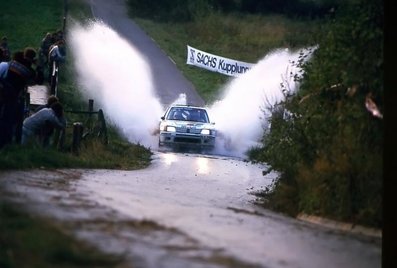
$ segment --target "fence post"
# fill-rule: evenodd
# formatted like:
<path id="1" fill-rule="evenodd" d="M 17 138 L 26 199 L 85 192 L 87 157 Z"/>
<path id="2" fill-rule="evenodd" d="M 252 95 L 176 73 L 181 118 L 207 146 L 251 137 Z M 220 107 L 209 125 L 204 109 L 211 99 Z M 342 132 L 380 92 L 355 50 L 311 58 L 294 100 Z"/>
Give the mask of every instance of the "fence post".
<path id="1" fill-rule="evenodd" d="M 92 128 L 92 124 L 93 126 L 92 120 L 93 122 L 92 118 L 92 114 L 94 109 L 94 101 L 93 99 L 89 99 L 88 102 L 88 121 L 86 126 L 91 132 Z"/>
<path id="2" fill-rule="evenodd" d="M 104 116 L 103 110 L 101 109 L 99 109 L 98 112 L 98 119 L 100 126 L 100 128 L 99 135 L 104 137 L 103 138 L 102 141 L 105 145 L 108 144 L 107 128 L 106 123 Z"/>
<path id="3" fill-rule="evenodd" d="M 78 154 L 80 150 L 81 141 L 83 133 L 83 126 L 81 122 L 75 122 L 73 125 L 73 132 L 72 149 L 73 153 Z"/>
<path id="4" fill-rule="evenodd" d="M 89 99 L 88 107 L 88 111 L 91 112 L 93 112 L 94 100 L 93 99 Z"/>

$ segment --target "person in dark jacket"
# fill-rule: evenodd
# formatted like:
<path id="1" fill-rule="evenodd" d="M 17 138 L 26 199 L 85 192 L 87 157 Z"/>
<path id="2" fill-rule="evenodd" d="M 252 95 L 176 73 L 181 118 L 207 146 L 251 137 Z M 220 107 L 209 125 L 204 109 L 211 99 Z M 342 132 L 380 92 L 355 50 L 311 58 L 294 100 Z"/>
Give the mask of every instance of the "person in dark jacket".
<path id="1" fill-rule="evenodd" d="M 43 147 L 47 147 L 49 145 L 51 137 L 52 137 L 55 129 L 51 124 L 46 124 L 48 125 L 43 126 L 40 132 L 40 140 L 43 146 Z M 51 107 L 54 103 L 59 102 L 59 99 L 54 95 L 52 95 L 48 97 L 47 102 L 45 105 L 41 105 L 36 108 L 34 112 L 35 113 L 36 113 L 45 108 L 51 108 Z"/>
<path id="2" fill-rule="evenodd" d="M 47 135 L 43 135 L 43 132 L 47 133 L 49 129 L 53 129 L 56 128 L 61 129 L 65 129 L 66 125 L 66 120 L 63 114 L 63 107 L 61 103 L 55 102 L 48 108 L 44 108 L 25 119 L 23 123 L 22 142 L 23 145 L 28 144 L 35 136 L 39 138 L 40 142 L 44 147 L 48 146 L 49 138 Z"/>
<path id="3" fill-rule="evenodd" d="M 54 68 L 56 69 L 59 64 L 65 62 L 66 56 L 66 52 L 65 41 L 63 40 L 59 40 L 53 44 L 49 49 L 48 56 L 48 80 L 51 85 L 52 81 L 52 77 L 54 74 Z"/>
<path id="4" fill-rule="evenodd" d="M 23 120 L 23 111 L 21 111 L 21 99 L 28 85 L 36 84 L 41 84 L 44 82 L 37 78 L 41 76 L 33 69 L 33 65 L 35 65 L 36 59 L 36 50 L 28 46 L 23 52 L 14 53 L 13 60 L 9 61 L 7 75 L 2 80 L 2 89 L 0 103 L 0 149 L 6 145 L 12 143 L 14 133 L 20 133 L 21 123 L 16 131 L 16 129 L 18 122 Z"/>

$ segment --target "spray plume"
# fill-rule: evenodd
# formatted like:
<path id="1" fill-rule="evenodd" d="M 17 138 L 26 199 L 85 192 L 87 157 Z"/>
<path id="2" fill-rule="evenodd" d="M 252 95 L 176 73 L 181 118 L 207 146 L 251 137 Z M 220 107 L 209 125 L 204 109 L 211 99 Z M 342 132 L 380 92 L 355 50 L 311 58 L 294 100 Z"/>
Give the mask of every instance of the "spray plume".
<path id="1" fill-rule="evenodd" d="M 71 29 L 70 41 L 75 58 L 75 62 L 82 91 L 87 96 L 96 100 L 104 109 L 106 115 L 122 132 L 130 142 L 137 142 L 148 147 L 157 147 L 158 137 L 152 134 L 157 130 L 160 117 L 164 112 L 160 102 L 155 95 L 150 67 L 142 56 L 133 46 L 102 22 L 92 22 L 86 27 L 76 25 Z M 216 122 L 216 127 L 220 134 L 215 150 L 219 154 L 241 157 L 253 146 L 257 145 L 267 124 L 266 106 L 272 106 L 284 98 L 281 88 L 281 83 L 287 83 L 291 91 L 295 91 L 297 86 L 290 74 L 296 74 L 299 70 L 290 62 L 298 62 L 301 51 L 292 53 L 285 49 L 275 51 L 262 59 L 248 72 L 230 81 L 223 89 L 223 97 L 208 108 L 210 113 L 211 121 Z M 181 94 L 172 104 L 184 104 L 188 102 L 186 94 Z"/>
<path id="2" fill-rule="evenodd" d="M 158 142 L 152 134 L 158 125 L 160 115 L 163 109 L 159 101 L 155 96 L 151 71 L 145 60 L 133 45 L 121 37 L 104 23 L 100 22 L 92 22 L 86 28 L 76 24 L 72 27 L 69 39 L 73 53 L 81 91 L 88 97 L 94 99 L 103 109 L 105 114 L 121 131 L 124 136 L 131 142 L 135 142 L 151 148 Z"/>
<path id="3" fill-rule="evenodd" d="M 258 142 L 261 138 L 265 127 L 266 127 L 269 114 L 266 114 L 266 109 L 284 99 L 284 95 L 281 87 L 281 83 L 287 83 L 290 91 L 295 92 L 297 85 L 293 79 L 293 74 L 297 74 L 298 68 L 291 62 L 298 62 L 301 52 L 292 53 L 285 49 L 280 49 L 269 54 L 256 64 L 251 70 L 237 78 L 230 81 L 223 90 L 224 94 L 221 99 L 213 104 L 210 108 L 212 120 L 216 122 L 217 129 L 219 130 L 220 138 L 216 147 L 217 153 L 236 156 L 243 157 L 247 150 L 254 146 L 259 146 Z M 312 50 L 308 48 L 307 53 Z"/>

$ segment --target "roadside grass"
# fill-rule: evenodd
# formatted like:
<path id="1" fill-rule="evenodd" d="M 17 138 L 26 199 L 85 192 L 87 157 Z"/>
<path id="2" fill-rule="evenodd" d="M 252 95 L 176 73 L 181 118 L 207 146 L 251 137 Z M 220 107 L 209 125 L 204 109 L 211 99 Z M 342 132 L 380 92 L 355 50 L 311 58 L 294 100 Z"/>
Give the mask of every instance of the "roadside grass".
<path id="1" fill-rule="evenodd" d="M 105 254 L 94 248 L 63 233 L 49 221 L 34 217 L 20 208 L 8 201 L 0 199 L 0 267 L 5 268 L 44 267 L 115 267 L 122 261 L 122 257 L 118 256 Z M 47 149 L 36 146 L 22 146 L 14 144 L 2 149 L 0 153 L 0 170 L 10 170 L 40 168 L 78 168 L 137 169 L 146 167 L 150 162 L 152 152 L 138 144 L 130 144 L 118 134 L 117 130 L 111 126 L 108 130 L 109 145 L 105 146 L 96 138 L 88 138 L 83 142 L 79 155 L 75 154 L 70 150 L 71 142 L 71 124 L 76 121 L 85 122 L 86 118 L 66 113 L 68 124 L 65 149 L 61 151 L 51 147 Z M 38 49 L 42 39 L 47 32 L 54 32 L 63 27 L 64 0 L 15 0 L 13 1 L 3 1 L 0 14 L 0 36 L 7 35 L 11 53 L 24 49 L 27 45 Z M 66 110 L 87 110 L 87 100 L 82 97 L 74 80 L 75 75 L 70 59 L 61 68 L 60 72 L 59 97 Z M 89 7 L 79 0 L 69 0 L 69 12 L 75 19 L 84 20 L 90 17 Z"/>
<path id="2" fill-rule="evenodd" d="M 231 78 L 222 74 L 215 73 L 186 64 L 187 50 L 186 46 L 189 45 L 198 49 L 217 55 L 251 63 L 256 63 L 274 50 L 280 48 L 298 48 L 314 44 L 313 37 L 322 21 L 314 20 L 309 21 L 301 20 L 293 20 L 282 16 L 271 15 L 232 14 L 212 13 L 197 20 L 186 22 L 161 22 L 145 18 L 136 17 L 131 10 L 130 15 L 157 43 L 174 61 L 183 74 L 195 85 L 197 91 L 204 100 L 209 104 L 217 100 L 223 88 Z"/>
<path id="3" fill-rule="evenodd" d="M 130 170 L 132 166 L 135 170 L 147 167 L 151 160 L 152 153 L 146 148 L 140 145 L 136 145 L 132 146 L 126 142 L 115 140 L 109 144 L 105 145 L 96 139 L 92 139 L 84 142 L 78 154 L 67 152 L 63 152 L 55 148 L 44 149 L 40 146 L 34 145 L 30 145 L 23 148 L 19 145 L 12 145 L 3 149 L 1 153 L 0 170 L 26 169 L 41 168 L 92 168 Z"/>
<path id="4" fill-rule="evenodd" d="M 63 0 L 14 0 L 12 1 L 2 1 L 1 5 L 0 22 L 0 36 L 8 36 L 8 43 L 12 53 L 23 49 L 27 46 L 38 48 L 42 39 L 47 32 L 54 32 L 62 28 L 63 6 Z"/>
<path id="5" fill-rule="evenodd" d="M 123 260 L 122 256 L 113 255 L 101 253 L 96 249 L 80 241 L 75 240 L 66 234 L 63 233 L 46 220 L 36 218 L 27 213 L 22 211 L 6 202 L 0 200 L 0 267 L 7 268 L 42 267 L 40 268 L 61 267 L 115 267 Z"/>

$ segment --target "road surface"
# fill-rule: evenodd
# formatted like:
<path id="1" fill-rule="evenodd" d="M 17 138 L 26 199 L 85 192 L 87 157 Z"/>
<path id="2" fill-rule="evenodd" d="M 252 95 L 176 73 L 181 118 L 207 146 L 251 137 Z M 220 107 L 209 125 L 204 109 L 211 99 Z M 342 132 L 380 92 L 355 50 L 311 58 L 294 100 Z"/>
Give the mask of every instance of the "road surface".
<path id="1" fill-rule="evenodd" d="M 126 256 L 124 267 L 158 268 L 195 267 L 255 267 L 350 268 L 381 267 L 381 241 L 360 236 L 334 231 L 290 218 L 261 208 L 254 204 L 255 198 L 251 193 L 261 190 L 275 178 L 276 174 L 262 175 L 263 166 L 255 165 L 236 159 L 188 154 L 156 153 L 151 166 L 147 169 L 134 171 L 92 170 L 21 171 L 0 173 L 0 183 L 3 198 L 7 198 L 36 213 L 54 220 L 68 232 L 97 246 L 104 251 Z"/>

